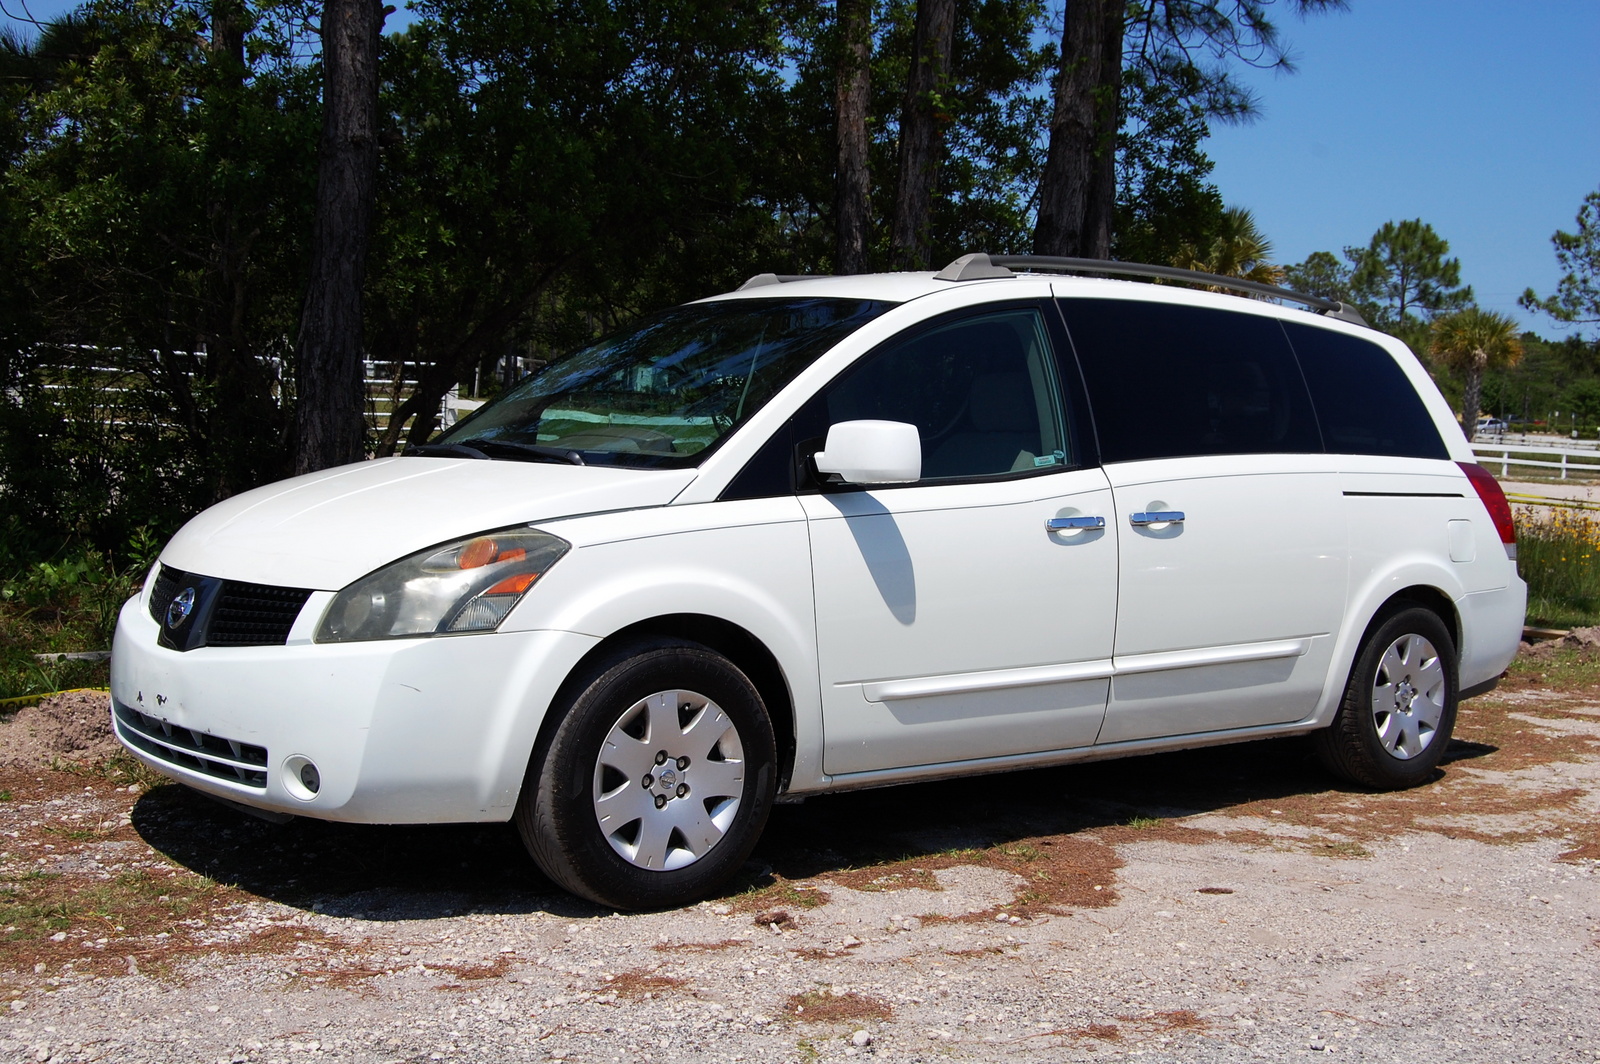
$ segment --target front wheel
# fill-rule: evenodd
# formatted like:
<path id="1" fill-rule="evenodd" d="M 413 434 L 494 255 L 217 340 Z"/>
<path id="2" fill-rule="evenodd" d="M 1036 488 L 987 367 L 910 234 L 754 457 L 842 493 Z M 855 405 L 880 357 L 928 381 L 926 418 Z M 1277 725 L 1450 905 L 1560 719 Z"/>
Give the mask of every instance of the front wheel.
<path id="1" fill-rule="evenodd" d="M 1416 786 L 1432 777 L 1450 740 L 1457 709 L 1457 658 L 1453 637 L 1437 615 L 1423 607 L 1410 606 L 1393 613 L 1369 632 L 1355 661 L 1340 708 L 1331 726 L 1315 736 L 1318 755 L 1327 768 L 1350 782 L 1376 790 L 1393 790 Z"/>
<path id="2" fill-rule="evenodd" d="M 767 819 L 776 789 L 775 743 L 770 721 L 758 692 L 742 671 L 723 657 L 698 644 L 662 641 L 639 646 L 600 669 L 566 705 L 551 708 L 561 719 L 549 742 L 536 753 L 514 818 L 528 850 L 547 875 L 574 893 L 619 909 L 664 908 L 696 900 L 729 879 L 748 856 Z"/>

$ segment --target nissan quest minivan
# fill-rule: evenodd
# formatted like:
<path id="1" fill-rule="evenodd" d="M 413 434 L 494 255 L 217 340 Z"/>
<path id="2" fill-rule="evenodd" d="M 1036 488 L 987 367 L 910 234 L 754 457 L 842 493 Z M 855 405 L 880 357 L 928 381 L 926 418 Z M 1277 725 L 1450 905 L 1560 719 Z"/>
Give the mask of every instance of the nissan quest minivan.
<path id="1" fill-rule="evenodd" d="M 1525 605 L 1508 505 L 1415 356 L 1342 305 L 1234 280 L 1082 260 L 966 255 L 941 272 L 826 278 L 756 277 L 736 292 L 673 308 L 552 363 L 420 448 L 275 484 L 228 499 L 184 525 L 119 620 L 112 661 L 113 728 L 143 763 L 203 793 L 264 813 L 364 823 L 514 821 L 537 865 L 571 892 L 620 909 L 679 905 L 716 889 L 747 859 L 775 801 L 832 791 L 1310 732 L 1327 767 L 1363 788 L 1403 788 L 1430 780 L 1450 738 L 1458 700 L 1491 689 L 1518 647 Z M 1278 297 L 1276 302 L 1083 273 L 1156 274 Z"/>

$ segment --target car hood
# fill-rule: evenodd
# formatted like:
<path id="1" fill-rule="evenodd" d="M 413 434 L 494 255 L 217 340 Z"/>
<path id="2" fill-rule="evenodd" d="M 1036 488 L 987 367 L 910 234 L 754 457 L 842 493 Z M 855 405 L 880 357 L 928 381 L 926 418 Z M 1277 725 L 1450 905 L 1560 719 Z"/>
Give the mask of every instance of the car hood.
<path id="1" fill-rule="evenodd" d="M 187 572 L 249 582 L 333 591 L 388 563 L 444 541 L 502 527 L 583 514 L 666 505 L 695 479 L 696 470 L 654 470 L 424 457 L 397 457 L 353 464 L 290 479 L 229 498 L 188 521 L 162 552 L 162 563 Z"/>

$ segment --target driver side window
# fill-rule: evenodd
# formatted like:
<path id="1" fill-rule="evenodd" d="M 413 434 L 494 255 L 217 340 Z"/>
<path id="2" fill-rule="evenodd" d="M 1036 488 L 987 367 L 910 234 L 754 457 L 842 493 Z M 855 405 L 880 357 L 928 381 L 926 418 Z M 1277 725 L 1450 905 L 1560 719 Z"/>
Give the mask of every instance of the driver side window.
<path id="1" fill-rule="evenodd" d="M 922 444 L 922 481 L 1018 475 L 1077 464 L 1068 444 L 1046 331 L 1039 313 L 1032 309 L 1011 309 L 939 324 L 879 348 L 827 388 L 821 396 L 828 424 L 867 419 L 911 423 L 918 428 Z"/>

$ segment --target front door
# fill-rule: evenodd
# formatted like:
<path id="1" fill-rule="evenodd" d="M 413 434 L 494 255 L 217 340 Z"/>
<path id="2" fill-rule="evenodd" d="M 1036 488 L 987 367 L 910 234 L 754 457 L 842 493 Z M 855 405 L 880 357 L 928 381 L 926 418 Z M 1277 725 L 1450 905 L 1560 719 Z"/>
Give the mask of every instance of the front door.
<path id="1" fill-rule="evenodd" d="M 1116 603 L 1117 543 L 1109 484 L 1100 468 L 1081 466 L 1080 426 L 1059 388 L 1048 320 L 1036 304 L 942 319 L 867 356 L 813 401 L 818 425 L 865 418 L 907 422 L 918 426 L 923 448 L 923 478 L 918 484 L 861 490 L 831 489 L 802 497 L 811 535 L 825 738 L 824 770 L 835 777 L 1091 745 L 1100 729 L 1108 692 Z"/>

